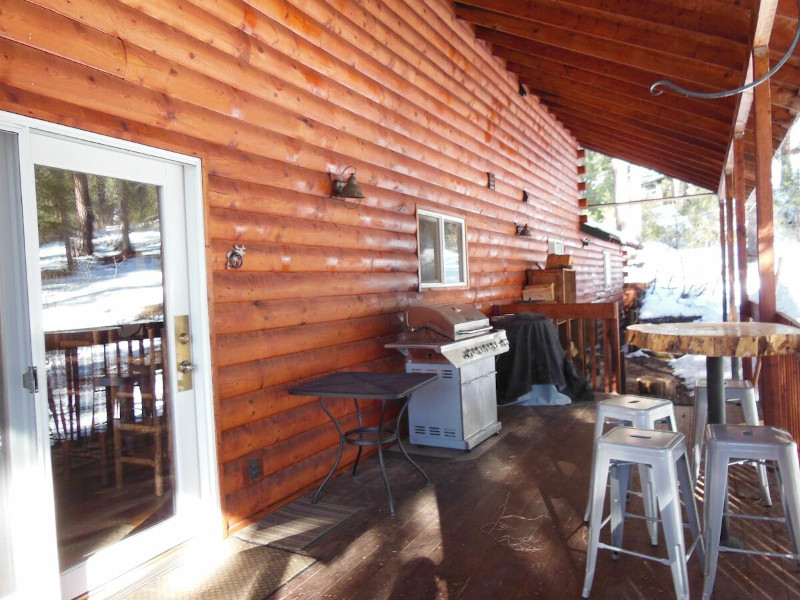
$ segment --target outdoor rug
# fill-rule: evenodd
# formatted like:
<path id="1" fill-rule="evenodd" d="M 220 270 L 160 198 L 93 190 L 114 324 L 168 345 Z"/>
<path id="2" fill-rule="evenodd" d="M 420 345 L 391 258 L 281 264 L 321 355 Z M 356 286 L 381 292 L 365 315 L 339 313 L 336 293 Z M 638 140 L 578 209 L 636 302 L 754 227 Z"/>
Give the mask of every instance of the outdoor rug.
<path id="1" fill-rule="evenodd" d="M 193 556 L 185 556 L 168 567 L 116 594 L 111 598 L 131 600 L 257 600 L 265 599 L 315 562 L 314 558 L 266 546 L 246 542 L 233 537 L 227 539 L 218 551 L 205 551 Z"/>
<path id="2" fill-rule="evenodd" d="M 236 534 L 238 538 L 251 542 L 292 551 L 299 551 L 318 538 L 357 512 L 360 509 L 322 502 L 312 505 L 310 497 L 306 496 L 298 499 L 243 529 Z"/>

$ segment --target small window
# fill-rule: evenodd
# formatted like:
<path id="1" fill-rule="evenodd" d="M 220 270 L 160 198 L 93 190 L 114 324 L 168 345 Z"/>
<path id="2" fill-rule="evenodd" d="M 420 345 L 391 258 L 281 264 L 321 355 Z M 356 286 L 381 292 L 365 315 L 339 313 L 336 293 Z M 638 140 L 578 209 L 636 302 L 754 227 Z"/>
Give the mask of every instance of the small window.
<path id="1" fill-rule="evenodd" d="M 421 288 L 467 284 L 466 245 L 465 223 L 463 219 L 422 210 L 418 210 L 418 243 L 420 282 Z"/>

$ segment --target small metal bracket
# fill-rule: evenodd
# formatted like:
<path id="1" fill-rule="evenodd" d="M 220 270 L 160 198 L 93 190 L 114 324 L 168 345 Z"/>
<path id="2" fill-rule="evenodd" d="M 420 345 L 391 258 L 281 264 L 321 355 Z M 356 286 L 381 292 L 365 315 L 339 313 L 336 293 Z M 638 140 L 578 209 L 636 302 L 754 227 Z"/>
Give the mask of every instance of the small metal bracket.
<path id="1" fill-rule="evenodd" d="M 22 375 L 23 386 L 31 393 L 38 393 L 39 389 L 38 380 L 38 372 L 37 367 L 33 366 L 28 368 Z"/>

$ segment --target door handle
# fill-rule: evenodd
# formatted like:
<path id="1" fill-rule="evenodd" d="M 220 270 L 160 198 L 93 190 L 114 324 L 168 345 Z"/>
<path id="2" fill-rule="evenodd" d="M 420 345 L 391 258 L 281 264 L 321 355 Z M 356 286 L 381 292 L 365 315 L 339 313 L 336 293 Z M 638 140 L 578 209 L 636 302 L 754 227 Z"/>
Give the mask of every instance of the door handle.
<path id="1" fill-rule="evenodd" d="M 189 374 L 194 372 L 196 368 L 195 364 L 187 360 L 183 360 L 178 367 L 179 371 L 184 374 Z"/>

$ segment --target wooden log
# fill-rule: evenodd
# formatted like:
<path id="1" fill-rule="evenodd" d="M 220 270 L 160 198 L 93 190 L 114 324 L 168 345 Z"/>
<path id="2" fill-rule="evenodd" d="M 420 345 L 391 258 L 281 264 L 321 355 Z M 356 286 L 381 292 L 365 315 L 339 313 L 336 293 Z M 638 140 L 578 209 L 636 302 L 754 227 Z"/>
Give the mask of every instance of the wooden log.
<path id="1" fill-rule="evenodd" d="M 217 383 L 220 399 L 243 394 L 340 369 L 357 366 L 361 364 L 391 355 L 395 352 L 384 346 L 397 337 L 393 335 L 385 337 L 339 345 L 334 348 L 320 348 L 291 355 L 220 368 Z"/>
<path id="2" fill-rule="evenodd" d="M 388 293 L 406 293 L 417 289 L 418 278 L 416 274 L 396 273 L 371 273 L 368 278 L 362 273 L 321 273 L 317 274 L 301 273 L 260 273 L 256 274 L 225 271 L 214 275 L 214 300 L 219 303 L 232 302 L 265 301 L 316 296 L 322 288 L 330 296 L 338 296 L 351 295 L 355 292 L 363 294 Z M 513 275 L 499 274 L 499 280 Z"/>
<path id="3" fill-rule="evenodd" d="M 398 272 L 417 273 L 419 266 L 416 256 L 408 253 L 386 252 L 347 248 L 326 248 L 284 244 L 280 245 L 264 244 L 247 242 L 243 265 L 238 271 L 243 273 L 274 272 L 365 272 Z M 210 246 L 212 271 L 228 271 L 227 254 L 239 241 L 229 241 L 215 240 Z"/>
<path id="4" fill-rule="evenodd" d="M 123 77 L 126 72 L 126 52 L 121 40 L 115 36 L 108 35 L 97 30 L 48 10 L 43 9 L 23 0 L 5 0 L 1 9 L 0 33 L 3 37 L 69 60 L 117 77 Z"/>
<path id="5" fill-rule="evenodd" d="M 645 396 L 650 396 L 667 399 L 674 398 L 675 391 L 674 382 L 669 378 L 665 376 L 655 375 L 646 375 L 637 378 L 638 394 Z"/>
<path id="6" fill-rule="evenodd" d="M 555 298 L 554 293 L 554 284 L 550 283 L 548 284 L 539 284 L 527 285 L 523 288 L 522 295 L 523 301 L 542 302 L 553 302 Z"/>
<path id="7" fill-rule="evenodd" d="M 320 184 L 315 186 L 315 194 L 298 194 L 297 191 L 270 186 L 253 184 L 224 177 L 210 177 L 212 186 L 208 194 L 208 200 L 212 207 L 257 214 L 319 220 L 346 225 L 374 228 L 415 235 L 416 231 L 416 219 L 412 210 L 407 213 L 397 211 L 399 204 L 387 208 L 385 203 L 381 202 L 380 207 L 373 206 L 366 198 L 358 210 L 351 210 L 338 201 L 329 197 L 330 191 L 330 179 L 328 178 L 328 188 L 324 189 L 324 181 L 320 180 Z"/>
<path id="8" fill-rule="evenodd" d="M 545 269 L 557 269 L 570 268 L 573 266 L 574 260 L 573 256 L 569 254 L 560 255 L 554 254 L 547 254 Z"/>
<path id="9" fill-rule="evenodd" d="M 220 404 L 220 431 L 223 432 L 247 426 L 254 440 L 260 439 L 265 446 L 273 442 L 276 436 L 282 435 L 280 430 L 274 431 L 267 425 L 268 419 L 286 411 L 294 410 L 305 404 L 312 402 L 314 398 L 304 398 L 288 394 L 290 388 L 321 376 L 315 373 L 308 377 L 273 387 L 226 398 Z M 376 360 L 363 363 L 357 368 L 369 371 L 398 372 L 404 369 L 403 356 L 397 351 L 395 354 L 389 354 Z"/>
<path id="10" fill-rule="evenodd" d="M 326 322 L 332 318 L 345 319 L 355 319 L 383 314 L 399 313 L 409 306 L 421 303 L 422 294 L 415 292 L 394 293 L 298 298 L 270 301 L 235 302 L 219 304 L 216 308 L 216 320 L 217 330 L 220 335 Z"/>
<path id="11" fill-rule="evenodd" d="M 294 354 L 321 348 L 400 333 L 403 329 L 399 315 L 391 314 L 348 320 L 341 320 L 302 326 L 227 335 L 222 335 L 217 338 L 218 366 L 223 367 Z"/>

